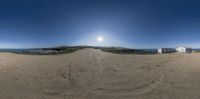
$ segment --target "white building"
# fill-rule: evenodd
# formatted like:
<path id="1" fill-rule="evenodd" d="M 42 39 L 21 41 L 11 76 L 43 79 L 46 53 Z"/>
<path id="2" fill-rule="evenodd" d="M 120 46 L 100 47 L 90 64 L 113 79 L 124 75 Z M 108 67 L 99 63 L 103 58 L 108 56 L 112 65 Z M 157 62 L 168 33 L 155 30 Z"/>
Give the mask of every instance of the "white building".
<path id="1" fill-rule="evenodd" d="M 171 53 L 176 52 L 176 50 L 172 48 L 160 48 L 156 51 L 159 53 Z"/>
<path id="2" fill-rule="evenodd" d="M 191 53 L 192 51 L 192 49 L 191 48 L 183 47 L 179 47 L 175 49 L 177 50 L 175 51 L 182 53 Z"/>

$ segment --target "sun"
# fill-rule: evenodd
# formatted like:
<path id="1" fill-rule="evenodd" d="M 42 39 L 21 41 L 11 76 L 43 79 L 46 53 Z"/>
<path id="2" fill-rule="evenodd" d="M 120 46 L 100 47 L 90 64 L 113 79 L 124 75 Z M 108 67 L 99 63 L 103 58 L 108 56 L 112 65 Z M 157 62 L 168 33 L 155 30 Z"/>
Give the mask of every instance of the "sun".
<path id="1" fill-rule="evenodd" d="M 103 42 L 103 40 L 104 40 L 102 36 L 98 36 L 97 39 L 98 42 Z"/>

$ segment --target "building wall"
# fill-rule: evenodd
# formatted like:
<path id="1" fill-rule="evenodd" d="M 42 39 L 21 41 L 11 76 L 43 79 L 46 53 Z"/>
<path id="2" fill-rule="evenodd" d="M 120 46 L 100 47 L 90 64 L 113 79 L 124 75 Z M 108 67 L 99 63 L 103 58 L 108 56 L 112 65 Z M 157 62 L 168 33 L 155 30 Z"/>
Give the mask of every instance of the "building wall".
<path id="1" fill-rule="evenodd" d="M 171 53 L 175 52 L 175 49 L 171 48 L 159 48 L 158 51 L 158 53 Z"/>
<path id="2" fill-rule="evenodd" d="M 163 53 L 161 47 L 159 50 L 158 48 L 158 53 Z"/>
<path id="3" fill-rule="evenodd" d="M 181 47 L 176 49 L 178 53 L 179 52 L 186 52 L 186 48 L 183 48 Z"/>
<path id="4" fill-rule="evenodd" d="M 192 52 L 192 49 L 190 48 L 180 47 L 176 49 L 177 52 L 181 52 L 188 53 Z"/>

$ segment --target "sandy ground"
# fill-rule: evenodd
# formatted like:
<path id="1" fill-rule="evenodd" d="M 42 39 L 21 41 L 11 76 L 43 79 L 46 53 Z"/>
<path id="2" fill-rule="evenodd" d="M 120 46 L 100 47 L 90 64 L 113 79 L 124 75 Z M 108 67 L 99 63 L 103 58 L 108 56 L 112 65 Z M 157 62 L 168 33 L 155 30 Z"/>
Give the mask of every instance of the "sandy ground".
<path id="1" fill-rule="evenodd" d="M 74 53 L 62 55 L 37 56 L 31 55 L 23 55 L 7 53 L 0 53 L 0 99 L 200 99 L 200 54 L 169 54 L 147 55 L 124 55 L 108 53 L 93 49 L 84 49 Z"/>

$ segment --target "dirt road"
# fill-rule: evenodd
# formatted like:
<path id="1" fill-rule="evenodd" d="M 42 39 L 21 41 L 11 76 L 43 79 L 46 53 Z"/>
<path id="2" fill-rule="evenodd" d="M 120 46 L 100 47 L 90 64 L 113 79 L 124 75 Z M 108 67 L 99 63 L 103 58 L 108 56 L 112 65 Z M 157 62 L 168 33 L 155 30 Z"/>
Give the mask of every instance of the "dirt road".
<path id="1" fill-rule="evenodd" d="M 142 55 L 124 55 L 108 53 L 93 49 L 84 49 L 74 53 L 62 55 L 45 55 L 47 56 L 22 55 L 6 53 L 0 53 L 0 99 L 200 99 L 200 54 L 174 54 Z"/>

